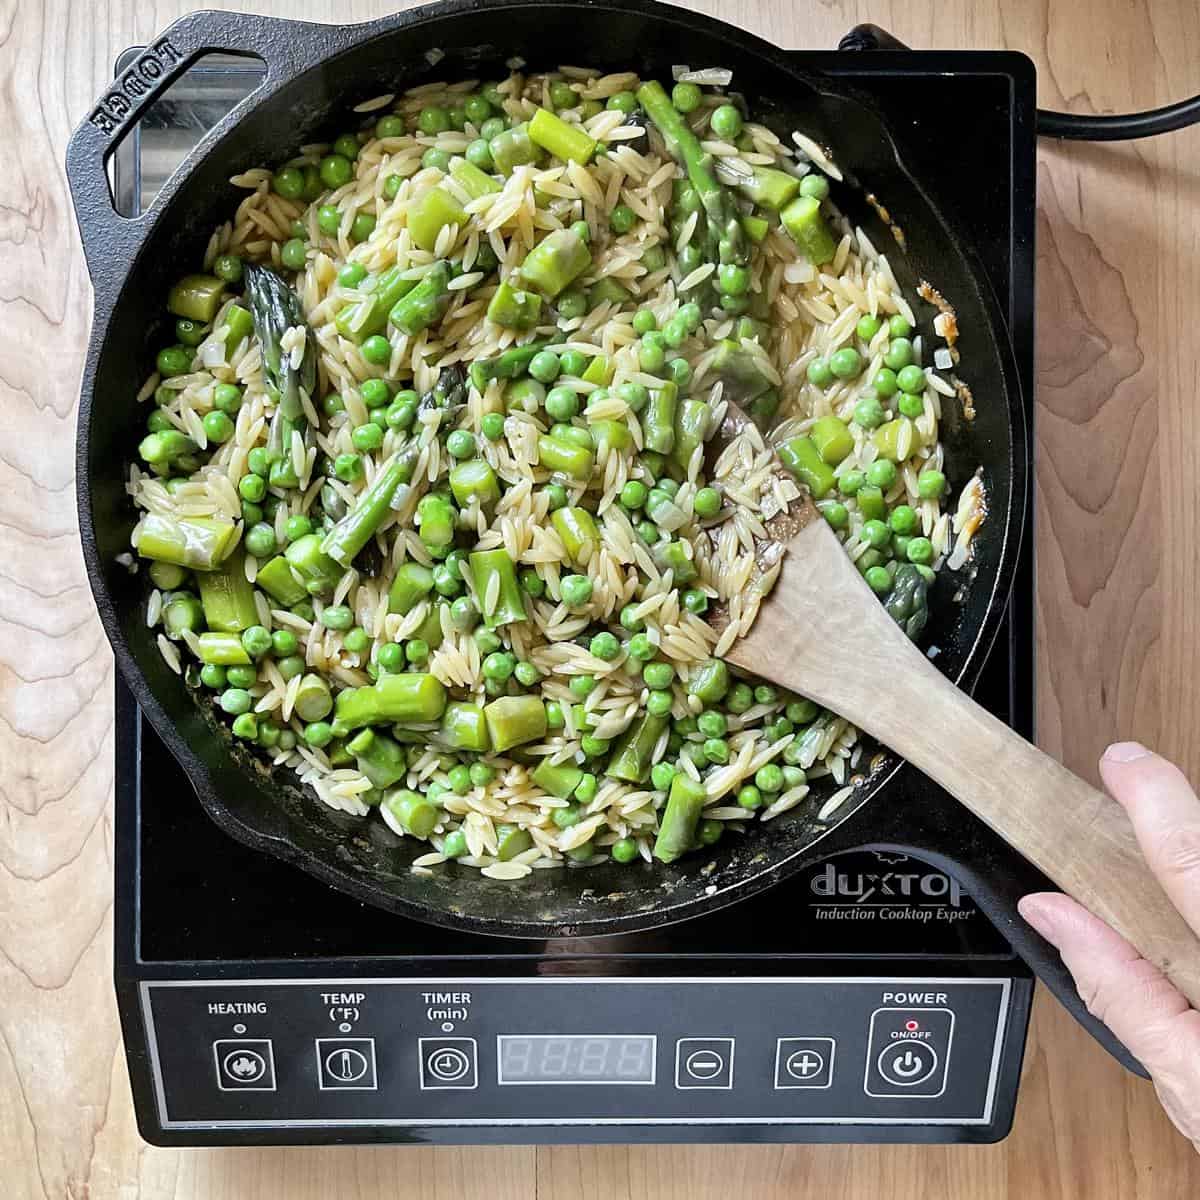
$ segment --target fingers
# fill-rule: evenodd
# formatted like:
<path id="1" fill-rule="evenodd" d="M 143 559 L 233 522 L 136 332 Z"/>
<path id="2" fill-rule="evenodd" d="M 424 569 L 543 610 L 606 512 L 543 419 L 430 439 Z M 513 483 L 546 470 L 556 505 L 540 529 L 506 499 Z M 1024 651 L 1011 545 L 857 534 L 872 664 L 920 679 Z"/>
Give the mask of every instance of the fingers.
<path id="1" fill-rule="evenodd" d="M 1127 941 L 1069 897 L 1052 892 L 1026 896 L 1017 905 L 1024 919 L 1059 950 L 1090 1012 L 1102 1020 L 1151 1073 L 1167 1113 L 1182 1132 L 1193 1141 L 1200 1139 L 1200 1016 L 1156 967 L 1140 957 Z"/>
<path id="2" fill-rule="evenodd" d="M 1128 812 L 1143 854 L 1165 891 L 1190 927 L 1200 936 L 1200 803 L 1184 775 L 1171 763 L 1137 743 L 1129 742 L 1110 745 L 1099 765 L 1106 787 Z"/>

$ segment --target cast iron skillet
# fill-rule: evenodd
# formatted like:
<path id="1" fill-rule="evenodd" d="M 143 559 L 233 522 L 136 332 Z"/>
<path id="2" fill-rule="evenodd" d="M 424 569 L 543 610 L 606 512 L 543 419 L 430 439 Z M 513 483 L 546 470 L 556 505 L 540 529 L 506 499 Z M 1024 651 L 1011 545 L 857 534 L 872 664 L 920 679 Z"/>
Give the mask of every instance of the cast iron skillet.
<path id="1" fill-rule="evenodd" d="M 199 262 L 211 227 L 228 217 L 239 195 L 227 179 L 250 165 L 277 163 L 297 146 L 343 129 L 353 104 L 430 79 L 503 75 L 505 60 L 520 54 L 534 70 L 570 61 L 669 79 L 673 63 L 729 66 L 760 117 L 784 136 L 799 127 L 832 147 L 848 178 L 834 197 L 889 255 L 908 294 L 920 278 L 932 281 L 957 309 L 963 362 L 976 402 L 973 422 L 947 403 L 943 426 L 949 476 L 956 491 L 978 466 L 983 470 L 991 512 L 977 539 L 974 561 L 960 579 L 942 579 L 933 600 L 937 663 L 961 686 L 971 688 L 989 651 L 1008 596 L 1027 502 L 1028 447 L 1016 372 L 1000 313 L 983 271 L 903 165 L 879 116 L 845 86 L 805 71 L 803 53 L 788 53 L 712 18 L 644 0 L 504 0 L 488 5 L 449 0 L 356 27 L 321 26 L 225 12 L 195 12 L 172 25 L 100 101 L 71 139 L 66 163 L 95 294 L 94 319 L 81 394 L 77 455 L 78 502 L 83 550 L 100 615 L 120 668 L 146 715 L 187 772 L 211 818 L 237 839 L 287 860 L 361 900 L 422 920 L 477 933 L 536 938 L 595 936 L 660 926 L 718 908 L 770 886 L 823 854 L 820 839 L 833 828 L 802 810 L 667 867 L 659 865 L 536 872 L 518 887 L 450 866 L 427 878 L 406 869 L 423 845 L 395 838 L 379 820 L 348 818 L 242 756 L 162 661 L 144 621 L 143 582 L 114 561 L 126 549 L 135 515 L 123 490 L 125 467 L 144 419 L 134 399 L 167 333 L 163 297 L 181 268 Z M 148 105 L 201 54 L 216 51 L 256 56 L 266 64 L 265 82 L 208 134 L 142 217 L 127 220 L 113 213 L 104 162 Z M 952 830 L 941 852 L 919 851 L 955 872 L 1078 1016 L 1082 1009 L 1061 964 L 1016 918 L 1004 886 L 954 859 Z M 834 818 L 836 824 L 852 818 L 869 845 L 867 801 L 900 800 L 899 761 L 891 755 Z M 901 254 L 865 196 L 880 195 L 905 233 L 907 254 Z"/>

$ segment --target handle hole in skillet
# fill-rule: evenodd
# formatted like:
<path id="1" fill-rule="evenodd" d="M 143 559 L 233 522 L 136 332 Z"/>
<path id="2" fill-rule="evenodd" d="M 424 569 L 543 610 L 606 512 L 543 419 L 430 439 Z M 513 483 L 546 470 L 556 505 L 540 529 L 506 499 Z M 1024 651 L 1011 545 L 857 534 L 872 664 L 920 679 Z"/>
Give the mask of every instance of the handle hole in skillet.
<path id="1" fill-rule="evenodd" d="M 266 78 L 266 64 L 256 56 L 216 53 L 203 55 L 146 110 L 145 114 L 125 131 L 109 162 L 110 187 L 116 212 L 123 217 L 136 217 L 146 211 L 196 142 L 237 104 L 257 89 Z M 142 129 L 152 129 L 158 134 L 149 144 L 154 149 L 143 150 Z M 118 75 L 127 56 L 137 57 L 137 49 L 126 51 L 117 64 Z"/>

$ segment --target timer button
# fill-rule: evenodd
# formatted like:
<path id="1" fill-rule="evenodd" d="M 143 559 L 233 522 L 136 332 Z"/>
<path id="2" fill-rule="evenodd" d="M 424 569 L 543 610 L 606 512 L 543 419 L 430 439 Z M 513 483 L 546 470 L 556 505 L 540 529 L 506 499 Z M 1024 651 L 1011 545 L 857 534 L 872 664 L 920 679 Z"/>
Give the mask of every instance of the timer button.
<path id="1" fill-rule="evenodd" d="M 419 1043 L 420 1067 L 420 1090 L 472 1090 L 478 1087 L 477 1050 L 475 1038 L 420 1038 Z"/>

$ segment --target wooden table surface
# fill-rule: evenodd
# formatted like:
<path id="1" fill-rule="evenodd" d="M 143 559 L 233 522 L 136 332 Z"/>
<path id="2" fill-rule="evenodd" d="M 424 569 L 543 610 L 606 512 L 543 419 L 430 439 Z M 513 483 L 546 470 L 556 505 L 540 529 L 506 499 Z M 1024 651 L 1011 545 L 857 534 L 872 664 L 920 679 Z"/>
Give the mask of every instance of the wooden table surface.
<path id="1" fill-rule="evenodd" d="M 188 7 L 188 1 L 25 0 L 3 7 L 0 108 L 7 165 L 0 177 L 0 693 L 0 1190 L 6 1200 L 176 1198 L 196 1200 L 416 1197 L 564 1198 L 787 1196 L 1056 1200 L 1183 1200 L 1200 1195 L 1200 1160 L 1160 1113 L 1150 1086 L 1125 1074 L 1044 995 L 1038 996 L 1013 1135 L 998 1146 L 975 1148 L 862 1147 L 165 1150 L 144 1146 L 135 1130 L 112 989 L 112 662 L 86 583 L 77 542 L 72 455 L 77 388 L 89 319 L 89 290 L 61 163 L 69 133 L 107 82 L 117 51 L 147 39 Z M 1195 616 L 1200 584 L 1200 352 L 1200 130 L 1123 146 L 1042 146 L 1039 152 L 1039 363 L 1037 400 L 1038 740 L 1089 778 L 1104 744 L 1120 735 L 1153 744 L 1200 779 L 1200 627 Z M 1197 91 L 1200 33 L 1193 0 L 1009 0 L 981 6 L 948 0 L 709 0 L 697 5 L 789 47 L 829 48 L 856 21 L 873 19 L 916 47 L 1020 48 L 1037 62 L 1041 103 L 1086 113 L 1148 108 Z M 273 0 L 259 9 L 343 23 L 387 11 L 384 0 Z"/>

